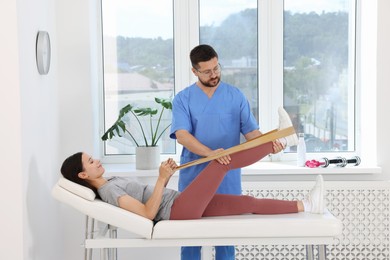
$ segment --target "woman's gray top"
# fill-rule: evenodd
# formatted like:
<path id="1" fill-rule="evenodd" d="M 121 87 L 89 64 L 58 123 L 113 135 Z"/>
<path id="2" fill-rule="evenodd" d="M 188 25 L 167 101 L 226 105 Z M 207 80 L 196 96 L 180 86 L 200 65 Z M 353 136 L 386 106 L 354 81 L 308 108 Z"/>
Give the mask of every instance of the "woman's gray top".
<path id="1" fill-rule="evenodd" d="M 155 186 L 144 184 L 132 178 L 116 177 L 110 177 L 106 183 L 98 189 L 98 192 L 103 201 L 108 203 L 119 207 L 118 198 L 126 194 L 145 204 L 152 194 Z M 167 220 L 169 219 L 172 205 L 175 199 L 175 198 L 181 193 L 175 190 L 165 188 L 163 192 L 162 200 L 158 211 L 154 221 Z"/>

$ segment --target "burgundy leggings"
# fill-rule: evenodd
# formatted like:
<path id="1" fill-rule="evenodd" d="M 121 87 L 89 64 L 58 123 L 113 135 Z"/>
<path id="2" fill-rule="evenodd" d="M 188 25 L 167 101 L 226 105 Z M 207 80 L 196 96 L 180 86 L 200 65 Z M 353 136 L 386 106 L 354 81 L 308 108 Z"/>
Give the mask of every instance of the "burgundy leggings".
<path id="1" fill-rule="evenodd" d="M 211 216 L 238 215 L 243 214 L 275 214 L 294 213 L 298 212 L 297 201 L 266 199 L 260 199 L 249 196 L 241 195 L 216 194 L 217 189 L 228 171 L 234 169 L 244 167 L 254 163 L 273 152 L 273 144 L 271 142 L 249 149 L 238 152 L 230 155 L 231 159 L 230 164 L 226 165 L 221 164 L 214 160 L 209 163 L 206 167 L 187 187 L 175 200 L 171 209 L 170 220 L 198 219 L 202 217 Z"/>

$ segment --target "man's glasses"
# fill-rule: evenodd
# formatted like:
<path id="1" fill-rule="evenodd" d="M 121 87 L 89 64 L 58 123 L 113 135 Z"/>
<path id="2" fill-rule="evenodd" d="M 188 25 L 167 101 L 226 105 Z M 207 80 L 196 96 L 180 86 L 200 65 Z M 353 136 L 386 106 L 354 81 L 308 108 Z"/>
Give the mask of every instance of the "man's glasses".
<path id="1" fill-rule="evenodd" d="M 210 77 L 214 74 L 219 74 L 221 72 L 222 68 L 220 64 L 218 62 L 218 64 L 215 68 L 211 70 L 199 71 L 199 70 L 195 68 L 196 71 L 204 75 L 205 76 Z"/>

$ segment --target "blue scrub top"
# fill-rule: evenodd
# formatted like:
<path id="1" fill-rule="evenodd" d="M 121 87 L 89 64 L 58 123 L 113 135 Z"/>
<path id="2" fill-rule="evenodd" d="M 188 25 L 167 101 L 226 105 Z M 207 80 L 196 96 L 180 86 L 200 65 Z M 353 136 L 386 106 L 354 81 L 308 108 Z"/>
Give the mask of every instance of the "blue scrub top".
<path id="1" fill-rule="evenodd" d="M 227 149 L 240 143 L 240 133 L 245 134 L 260 128 L 250 110 L 249 102 L 241 91 L 237 88 L 221 81 L 218 87 L 210 99 L 195 83 L 177 94 L 173 100 L 172 121 L 170 136 L 172 139 L 176 139 L 175 131 L 180 130 L 186 130 L 190 133 L 203 144 L 214 150 L 220 148 Z M 241 170 L 238 169 L 229 171 L 218 189 L 217 193 L 228 194 L 241 194 L 242 190 L 241 185 Z M 179 181 L 179 191 L 184 190 L 200 172 L 206 167 L 208 163 L 197 165 L 180 170 Z M 184 147 L 183 148 L 179 163 L 183 164 L 200 158 L 200 156 L 193 153 Z"/>

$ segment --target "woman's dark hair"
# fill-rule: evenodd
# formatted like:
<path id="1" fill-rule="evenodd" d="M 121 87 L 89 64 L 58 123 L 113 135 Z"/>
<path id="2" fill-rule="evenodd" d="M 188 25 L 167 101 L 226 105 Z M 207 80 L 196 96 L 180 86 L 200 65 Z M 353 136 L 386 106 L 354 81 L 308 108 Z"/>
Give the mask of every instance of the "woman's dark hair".
<path id="1" fill-rule="evenodd" d="M 61 173 L 63 177 L 71 181 L 81 185 L 89 188 L 93 190 L 96 195 L 97 198 L 100 198 L 96 188 L 89 184 L 86 180 L 79 178 L 78 173 L 82 172 L 84 169 L 83 170 L 82 159 L 82 152 L 78 152 L 68 157 L 63 163 L 61 167 Z"/>
<path id="2" fill-rule="evenodd" d="M 201 44 L 192 49 L 190 53 L 190 58 L 192 66 L 196 69 L 198 69 L 198 66 L 199 62 L 205 62 L 210 60 L 216 57 L 217 59 L 218 57 L 218 55 L 216 51 L 210 46 L 205 44 Z"/>

